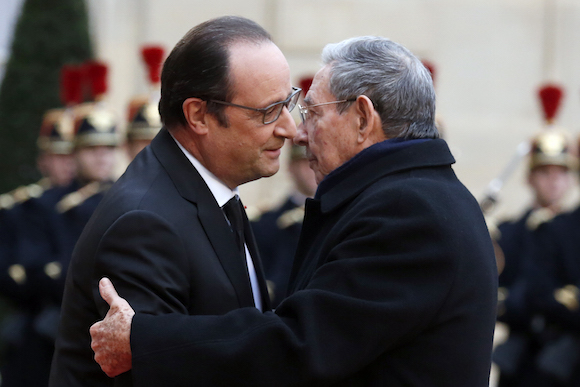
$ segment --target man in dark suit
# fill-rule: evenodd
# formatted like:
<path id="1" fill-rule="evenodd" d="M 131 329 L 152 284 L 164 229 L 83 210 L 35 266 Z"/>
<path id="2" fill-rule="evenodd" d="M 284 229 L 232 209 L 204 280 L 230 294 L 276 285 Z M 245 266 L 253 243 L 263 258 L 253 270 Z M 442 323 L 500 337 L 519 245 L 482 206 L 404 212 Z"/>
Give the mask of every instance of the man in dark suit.
<path id="1" fill-rule="evenodd" d="M 142 385 L 149 382 L 140 379 L 140 373 L 125 373 L 114 381 L 106 376 L 94 361 L 90 345 L 89 326 L 106 314 L 107 306 L 98 294 L 98 280 L 104 275 L 111 277 L 117 285 L 120 293 L 130 301 L 138 312 L 148 314 L 219 315 L 243 307 L 250 307 L 259 313 L 269 310 L 266 286 L 255 244 L 237 194 L 237 185 L 276 173 L 279 168 L 279 155 L 285 139 L 295 137 L 296 127 L 290 112 L 296 104 L 300 90 L 291 86 L 288 63 L 267 32 L 253 22 L 239 17 L 222 17 L 201 24 L 189 31 L 175 47 L 167 59 L 162 72 L 160 114 L 165 127 L 135 159 L 106 195 L 82 234 L 76 247 L 67 277 L 60 328 L 51 374 L 50 386 L 77 386 Z"/>
<path id="2" fill-rule="evenodd" d="M 488 386 L 497 295 L 497 271 L 491 240 L 477 201 L 458 180 L 451 167 L 453 156 L 435 128 L 435 95 L 429 73 L 415 56 L 403 47 L 384 38 L 362 36 L 325 47 L 323 54 L 324 67 L 317 73 L 300 112 L 304 120 L 294 141 L 307 147 L 308 158 L 319 185 L 314 199 L 307 200 L 305 218 L 291 278 L 290 294 L 274 312 L 262 313 L 251 308 L 238 309 L 223 316 L 194 317 L 181 314 L 154 316 L 138 312 L 133 315 L 127 302 L 116 296 L 110 281 L 102 280 L 101 293 L 112 306 L 106 319 L 91 328 L 96 359 L 110 376 L 131 366 L 145 386 L 236 386 Z"/>

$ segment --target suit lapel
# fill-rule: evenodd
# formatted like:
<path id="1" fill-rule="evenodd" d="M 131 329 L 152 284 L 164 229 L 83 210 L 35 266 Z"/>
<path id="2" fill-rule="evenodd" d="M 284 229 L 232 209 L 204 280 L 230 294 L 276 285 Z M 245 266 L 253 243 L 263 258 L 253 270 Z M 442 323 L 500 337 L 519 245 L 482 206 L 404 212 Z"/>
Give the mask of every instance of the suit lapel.
<path id="1" fill-rule="evenodd" d="M 199 220 L 215 252 L 237 295 L 240 307 L 253 306 L 254 302 L 245 262 L 240 259 L 234 236 L 221 209 L 217 204 L 211 192 L 195 168 L 182 152 L 166 129 L 162 129 L 151 144 L 152 150 L 170 177 L 181 196 L 197 206 Z M 261 270 L 257 277 L 263 282 L 263 274 Z M 199 259 L 206 259 L 206 257 L 199 257 Z"/>

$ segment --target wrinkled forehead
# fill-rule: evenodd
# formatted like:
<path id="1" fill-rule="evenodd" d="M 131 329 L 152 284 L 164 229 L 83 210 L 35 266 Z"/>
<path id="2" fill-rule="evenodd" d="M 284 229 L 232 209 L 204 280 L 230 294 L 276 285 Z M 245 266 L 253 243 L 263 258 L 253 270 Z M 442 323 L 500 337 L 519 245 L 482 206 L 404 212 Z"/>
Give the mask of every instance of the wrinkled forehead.
<path id="1" fill-rule="evenodd" d="M 310 105 L 316 104 L 318 103 L 332 101 L 334 97 L 330 91 L 329 83 L 331 74 L 329 65 L 326 65 L 319 70 L 315 75 L 311 86 L 304 100 L 305 104 Z"/>

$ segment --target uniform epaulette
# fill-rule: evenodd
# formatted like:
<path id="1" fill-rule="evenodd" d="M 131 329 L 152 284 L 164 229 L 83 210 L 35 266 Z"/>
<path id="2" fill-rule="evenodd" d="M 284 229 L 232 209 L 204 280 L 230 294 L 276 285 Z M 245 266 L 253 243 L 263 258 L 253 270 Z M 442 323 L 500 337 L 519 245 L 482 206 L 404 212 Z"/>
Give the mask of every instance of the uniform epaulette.
<path id="1" fill-rule="evenodd" d="M 56 208 L 57 212 L 64 213 L 82 204 L 88 199 L 93 196 L 97 194 L 105 191 L 109 189 L 112 183 L 103 183 L 95 181 L 85 185 L 76 191 L 70 193 L 66 195 L 57 203 Z"/>
<path id="2" fill-rule="evenodd" d="M 32 198 L 38 198 L 43 195 L 44 192 L 49 188 L 50 188 L 50 184 L 45 180 L 44 179 L 36 183 L 32 184 L 31 184 L 25 187 L 26 195 L 25 194 L 25 199 L 22 201 L 25 201 Z"/>
<path id="3" fill-rule="evenodd" d="M 53 187 L 52 186 L 52 185 L 49 178 L 43 178 L 36 183 L 39 186 L 45 191 Z"/>
<path id="4" fill-rule="evenodd" d="M 15 283 L 20 285 L 25 283 L 27 279 L 26 270 L 23 265 L 17 264 L 12 264 L 8 269 L 8 273 L 9 275 Z"/>
<path id="5" fill-rule="evenodd" d="M 579 289 L 574 285 L 570 284 L 565 286 L 554 291 L 554 297 L 557 302 L 565 306 L 568 310 L 573 311 L 577 311 L 579 307 L 579 303 L 578 299 L 579 293 Z"/>
<path id="6" fill-rule="evenodd" d="M 11 194 L 12 193 L 7 193 L 0 195 L 0 210 L 5 210 L 9 209 L 13 207 L 15 203 L 15 201 Z"/>
<path id="7" fill-rule="evenodd" d="M 32 198 L 38 198 L 43 194 L 46 189 L 50 188 L 50 183 L 48 179 L 41 179 L 39 182 L 31 184 L 25 186 L 21 186 L 13 190 L 6 194 L 0 195 L 0 209 L 9 209 L 16 205 L 24 202 Z"/>
<path id="8" fill-rule="evenodd" d="M 301 206 L 302 207 L 297 207 L 284 212 L 280 216 L 277 220 L 276 224 L 280 229 L 284 229 L 298 223 L 302 223 L 304 216 L 305 209 Z"/>
<path id="9" fill-rule="evenodd" d="M 532 211 L 528 217 L 526 221 L 526 228 L 531 231 L 535 230 L 541 225 L 552 220 L 556 214 L 551 210 L 547 208 L 539 208 Z"/>
<path id="10" fill-rule="evenodd" d="M 50 262 L 44 266 L 44 273 L 49 277 L 54 280 L 56 280 L 60 278 L 62 273 L 62 264 L 58 262 Z"/>

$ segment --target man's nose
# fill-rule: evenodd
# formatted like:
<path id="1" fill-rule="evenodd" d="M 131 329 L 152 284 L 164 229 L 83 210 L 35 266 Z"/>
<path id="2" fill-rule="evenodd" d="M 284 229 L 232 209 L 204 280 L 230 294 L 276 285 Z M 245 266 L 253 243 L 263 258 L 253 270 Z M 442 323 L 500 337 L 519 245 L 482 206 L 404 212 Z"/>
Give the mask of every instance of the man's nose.
<path id="1" fill-rule="evenodd" d="M 285 137 L 283 138 L 293 139 L 296 135 L 297 130 L 295 121 L 291 114 L 285 106 L 282 111 L 280 116 L 276 122 L 276 130 L 280 136 Z"/>
<path id="2" fill-rule="evenodd" d="M 294 144 L 301 146 L 307 146 L 308 144 L 308 139 L 307 134 L 304 123 L 300 123 L 297 128 L 296 134 L 294 138 L 293 139 Z"/>

